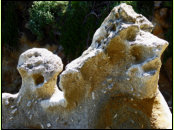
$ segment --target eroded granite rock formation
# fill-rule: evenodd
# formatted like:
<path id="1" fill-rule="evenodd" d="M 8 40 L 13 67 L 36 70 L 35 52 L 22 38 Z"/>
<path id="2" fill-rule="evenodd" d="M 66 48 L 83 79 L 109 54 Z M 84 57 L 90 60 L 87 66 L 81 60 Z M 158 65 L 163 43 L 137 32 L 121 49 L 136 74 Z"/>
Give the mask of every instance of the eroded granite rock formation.
<path id="1" fill-rule="evenodd" d="M 63 66 L 61 60 L 55 55 L 45 49 L 31 49 L 21 54 L 18 65 L 18 69 L 22 77 L 22 85 L 20 91 L 15 95 L 4 93 L 2 95 L 2 122 L 3 128 L 172 128 L 172 115 L 165 101 L 158 88 L 159 70 L 160 72 L 161 62 L 160 57 L 168 44 L 167 42 L 151 34 L 153 26 L 145 17 L 140 14 L 135 13 L 131 6 L 125 4 L 121 4 L 113 9 L 109 15 L 104 21 L 98 30 L 95 32 L 91 46 L 79 57 L 66 66 L 65 70 L 60 75 L 59 87 L 62 91 L 59 90 L 56 84 L 57 76 L 62 70 Z"/>

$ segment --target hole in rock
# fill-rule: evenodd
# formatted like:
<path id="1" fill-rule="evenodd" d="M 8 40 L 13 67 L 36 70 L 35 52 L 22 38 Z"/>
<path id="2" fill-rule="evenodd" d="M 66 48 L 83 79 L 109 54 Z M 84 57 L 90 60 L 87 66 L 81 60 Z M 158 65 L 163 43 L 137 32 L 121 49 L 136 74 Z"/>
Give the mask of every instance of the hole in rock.
<path id="1" fill-rule="evenodd" d="M 40 56 L 41 55 L 37 52 L 35 52 L 34 55 L 36 57 Z"/>
<path id="2" fill-rule="evenodd" d="M 125 53 L 123 52 L 125 49 L 126 48 L 125 45 L 120 37 L 114 37 L 110 42 L 108 46 L 107 45 L 107 49 L 108 57 L 109 55 L 111 62 L 112 60 L 112 63 L 120 61 L 120 60 L 125 58 Z"/>
<path id="3" fill-rule="evenodd" d="M 42 61 L 37 61 L 35 64 L 35 66 L 40 66 L 38 65 L 42 64 Z"/>
<path id="4" fill-rule="evenodd" d="M 57 85 L 59 90 L 62 91 L 62 90 L 59 86 L 60 77 L 58 75 L 57 80 Z"/>
<path id="5" fill-rule="evenodd" d="M 32 69 L 33 67 L 33 65 L 31 64 L 27 64 L 27 68 Z"/>
<path id="6" fill-rule="evenodd" d="M 37 85 L 38 85 L 44 82 L 44 77 L 40 74 L 33 74 L 33 76 L 32 76 L 34 80 L 36 86 Z"/>
<path id="7" fill-rule="evenodd" d="M 139 62 L 143 60 L 142 55 L 142 47 L 138 46 L 133 46 L 135 47 L 132 47 L 131 51 L 131 55 L 135 57 L 135 61 Z"/>
<path id="8" fill-rule="evenodd" d="M 31 58 L 32 56 L 33 55 L 28 55 L 28 58 Z"/>
<path id="9" fill-rule="evenodd" d="M 127 29 L 126 36 L 127 40 L 130 41 L 134 41 L 136 37 L 138 31 L 137 27 L 130 27 Z"/>
<path id="10" fill-rule="evenodd" d="M 111 27 L 111 31 L 116 31 L 116 25 L 114 23 Z"/>

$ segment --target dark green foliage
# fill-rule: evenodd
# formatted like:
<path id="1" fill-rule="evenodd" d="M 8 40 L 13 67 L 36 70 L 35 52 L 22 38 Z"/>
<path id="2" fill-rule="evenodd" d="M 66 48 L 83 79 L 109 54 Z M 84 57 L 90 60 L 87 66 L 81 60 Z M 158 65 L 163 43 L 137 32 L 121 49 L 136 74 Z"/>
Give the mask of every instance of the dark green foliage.
<path id="1" fill-rule="evenodd" d="M 3 14 L 2 18 L 3 16 L 2 29 L 2 43 L 5 43 L 3 44 L 9 47 L 7 48 L 17 48 L 18 44 L 17 45 L 18 41 L 19 33 L 19 28 L 18 24 L 19 24 L 18 18 L 16 14 L 16 3 L 14 2 L 7 2 L 3 9 Z"/>
<path id="2" fill-rule="evenodd" d="M 71 6 L 67 8 L 67 9 L 64 16 L 64 23 L 60 32 L 62 32 L 59 43 L 63 46 L 65 50 L 65 54 L 71 59 L 73 59 L 79 56 L 84 50 L 86 48 L 91 44 L 93 36 L 98 27 L 100 26 L 103 21 L 107 16 L 116 3 L 118 6 L 119 2 L 107 2 L 109 3 L 95 2 L 92 1 L 88 2 L 76 2 L 74 1 L 70 3 Z"/>
<path id="3" fill-rule="evenodd" d="M 78 56 L 82 53 L 84 49 L 88 47 L 92 40 L 93 35 L 98 27 L 100 26 L 102 20 L 99 21 L 99 19 L 96 13 L 94 13 L 92 8 L 94 3 L 95 2 L 77 2 L 73 1 L 72 3 L 71 1 L 71 8 L 67 8 L 65 15 L 64 25 L 62 27 L 62 31 L 61 29 L 62 34 L 60 38 L 60 44 L 62 44 L 65 50 L 65 54 L 71 59 L 72 59 Z M 102 16 L 105 13 L 104 10 Z"/>
<path id="4" fill-rule="evenodd" d="M 154 2 L 138 1 L 88 1 L 90 2 L 84 1 L 51 1 L 34 1 L 31 7 L 28 11 L 29 15 L 28 26 L 32 33 L 37 36 L 37 40 L 42 41 L 41 43 L 50 43 L 59 44 L 63 46 L 65 55 L 71 60 L 79 56 L 91 43 L 94 34 L 96 30 L 107 16 L 113 8 L 113 7 L 122 3 L 126 3 L 132 6 L 137 13 L 140 13 L 146 17 L 151 20 L 153 10 Z M 21 19 L 19 19 L 16 10 L 17 6 L 17 2 L 6 2 L 3 11 L 4 11 L 4 15 L 2 23 L 2 42 L 11 47 L 12 48 L 16 48 L 18 44 L 19 32 L 21 25 Z M 165 33 L 165 39 L 170 42 L 166 55 L 171 55 L 172 51 L 172 37 L 171 37 L 173 30 L 171 29 Z M 171 8 L 172 6 L 171 2 L 167 1 L 162 3 L 164 7 Z M 172 29 L 172 17 L 168 16 L 168 20 L 170 24 Z"/>
<path id="5" fill-rule="evenodd" d="M 97 1 L 99 2 L 93 1 L 80 1 L 82 2 L 76 1 L 63 2 L 59 1 L 38 1 L 34 2 L 32 6 L 29 11 L 30 17 L 29 26 L 30 30 L 37 36 L 39 40 L 45 41 L 44 38 L 48 39 L 52 42 L 57 43 L 63 46 L 65 55 L 71 60 L 79 56 L 91 43 L 94 34 L 96 30 L 107 16 L 110 12 L 114 6 L 118 5 L 121 3 L 126 3 L 132 6 L 137 13 L 140 13 L 146 17 L 151 20 L 153 10 L 154 2 L 138 1 Z"/>
<path id="6" fill-rule="evenodd" d="M 86 30 L 89 29 L 90 31 L 90 28 L 86 28 L 84 23 L 83 23 L 85 16 L 89 10 L 87 7 L 87 2 L 77 2 L 73 1 L 72 3 L 71 1 L 71 7 L 67 8 L 66 12 L 64 16 L 65 16 L 63 21 L 64 21 L 63 25 L 60 32 L 61 32 L 60 43 L 63 47 L 65 51 L 65 54 L 70 58 L 74 58 L 74 56 L 78 56 L 82 51 L 84 46 L 82 45 L 85 45 L 85 41 L 84 41 L 87 36 L 86 35 Z M 87 24 L 89 24 L 88 22 Z M 90 24 L 92 24 L 91 22 Z"/>
<path id="7" fill-rule="evenodd" d="M 133 6 L 134 10 L 138 13 L 143 15 L 150 20 L 151 20 L 151 19 L 153 15 L 154 1 L 138 1 L 135 3 L 134 1 L 135 4 Z"/>
<path id="8" fill-rule="evenodd" d="M 55 32 L 59 33 L 58 37 L 56 40 L 56 42 L 62 45 L 64 49 L 64 52 L 68 58 L 72 59 L 75 58 L 81 54 L 85 48 L 87 48 L 91 42 L 93 34 L 94 34 L 96 30 L 104 19 L 107 16 L 111 9 L 107 10 L 106 9 L 105 7 L 99 7 L 101 8 L 100 12 L 95 13 L 94 10 L 94 5 L 98 5 L 93 2 L 85 2 L 87 1 L 81 2 L 76 1 L 68 2 L 54 2 L 56 1 L 49 2 L 44 1 L 40 2 L 33 2 L 33 6 L 32 7 L 29 11 L 30 15 L 29 27 L 33 33 L 33 34 L 37 35 L 38 39 L 39 40 L 43 40 L 44 38 L 45 37 L 53 40 L 56 36 L 55 37 Z M 49 34 L 44 32 L 48 32 L 49 29 Z M 100 2 L 97 3 L 100 4 Z"/>
<path id="9" fill-rule="evenodd" d="M 29 9 L 30 18 L 29 25 L 30 30 L 31 28 L 32 33 L 36 35 L 39 41 L 40 40 L 46 35 L 44 35 L 45 31 L 49 31 L 47 38 L 49 38 L 53 39 L 53 31 L 56 25 L 55 20 L 56 22 L 56 17 L 58 17 L 62 16 L 63 12 L 65 9 L 67 2 L 55 1 L 37 1 L 33 2 L 32 8 Z"/>

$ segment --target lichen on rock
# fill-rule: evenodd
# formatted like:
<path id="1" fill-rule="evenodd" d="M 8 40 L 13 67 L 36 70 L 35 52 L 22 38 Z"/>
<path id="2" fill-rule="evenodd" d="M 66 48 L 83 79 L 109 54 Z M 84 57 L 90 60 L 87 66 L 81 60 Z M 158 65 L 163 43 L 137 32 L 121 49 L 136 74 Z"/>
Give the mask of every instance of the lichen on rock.
<path id="1" fill-rule="evenodd" d="M 59 75 L 63 68 L 62 62 L 60 58 L 45 49 L 39 49 L 37 48 L 31 49 L 21 54 L 17 67 L 22 78 L 22 85 L 18 94 L 14 95 L 4 93 L 2 94 L 3 126 L 5 128 L 172 128 L 172 115 L 165 101 L 158 88 L 159 73 L 161 65 L 161 61 L 160 59 L 163 52 L 168 45 L 168 42 L 157 37 L 152 34 L 153 25 L 143 15 L 135 13 L 131 6 L 124 3 L 115 7 L 94 34 L 91 46 L 78 58 L 73 61 L 66 66 L 64 71 Z M 60 78 L 59 85 L 62 91 L 59 90 L 56 83 L 58 74 Z"/>

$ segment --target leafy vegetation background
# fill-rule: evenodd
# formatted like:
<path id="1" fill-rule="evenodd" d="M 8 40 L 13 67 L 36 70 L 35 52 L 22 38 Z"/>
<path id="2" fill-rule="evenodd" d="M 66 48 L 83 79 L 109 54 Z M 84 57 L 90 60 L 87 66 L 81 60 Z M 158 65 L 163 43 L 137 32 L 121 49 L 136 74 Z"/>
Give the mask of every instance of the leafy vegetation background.
<path id="1" fill-rule="evenodd" d="M 101 24 L 106 17 L 114 6 L 118 5 L 123 2 L 133 6 L 134 10 L 138 13 L 140 13 L 147 17 L 150 21 L 152 19 L 154 2 L 152 1 L 145 2 L 141 1 L 104 1 L 100 2 L 88 1 L 90 2 L 85 1 L 81 2 L 77 1 L 32 1 L 34 2 L 29 2 L 25 5 L 26 7 L 20 15 L 20 6 L 21 2 L 4 2 L 4 6 L 2 13 L 4 13 L 2 20 L 2 43 L 3 43 L 13 49 L 18 49 L 18 40 L 20 36 L 22 31 L 27 30 L 30 34 L 31 40 L 33 39 L 39 41 L 43 44 L 58 44 L 63 46 L 66 57 L 71 60 L 79 56 L 91 43 L 92 37 L 96 30 Z M 165 53 L 168 58 L 172 53 L 172 49 L 170 49 L 172 44 L 172 28 L 165 34 L 165 38 L 170 44 L 169 50 Z M 164 6 L 172 8 L 170 2 L 166 2 Z M 170 22 L 172 26 L 172 20 L 173 19 L 169 18 L 168 22 Z M 27 26 L 27 28 L 23 29 Z"/>

